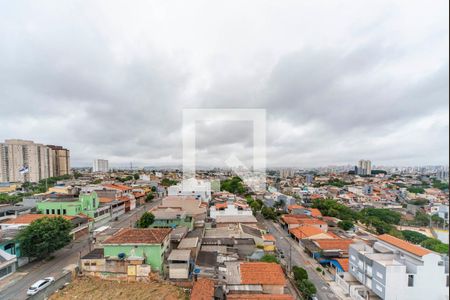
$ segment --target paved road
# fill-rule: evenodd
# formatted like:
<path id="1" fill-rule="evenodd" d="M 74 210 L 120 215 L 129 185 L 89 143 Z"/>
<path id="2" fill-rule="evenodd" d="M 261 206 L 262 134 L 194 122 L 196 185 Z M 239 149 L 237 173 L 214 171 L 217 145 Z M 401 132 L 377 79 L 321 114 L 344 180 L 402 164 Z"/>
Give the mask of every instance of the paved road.
<path id="1" fill-rule="evenodd" d="M 78 264 L 80 256 L 86 255 L 89 251 L 88 236 L 83 236 L 66 247 L 54 253 L 54 257 L 52 260 L 48 261 L 33 262 L 23 267 L 18 269 L 18 272 L 27 273 L 27 274 L 10 286 L 1 291 L 0 292 L 0 300 L 19 300 L 26 299 L 26 290 L 35 282 L 40 279 L 50 276 L 57 278 L 60 277 L 63 268 L 71 264 Z M 157 199 L 152 202 L 138 208 L 119 217 L 119 220 L 110 223 L 111 227 L 118 228 L 130 227 L 145 211 L 159 204 L 161 200 Z"/>
<path id="2" fill-rule="evenodd" d="M 288 265 L 290 260 L 290 266 L 299 266 L 307 270 L 310 281 L 314 283 L 317 289 L 317 297 L 321 300 L 338 300 L 339 298 L 333 293 L 325 280 L 319 276 L 315 270 L 315 266 L 313 263 L 313 259 L 308 257 L 303 251 L 303 250 L 293 239 L 289 237 L 288 233 L 280 227 L 280 225 L 267 220 L 264 220 L 265 225 L 276 239 L 276 245 L 278 249 L 283 251 Z"/>

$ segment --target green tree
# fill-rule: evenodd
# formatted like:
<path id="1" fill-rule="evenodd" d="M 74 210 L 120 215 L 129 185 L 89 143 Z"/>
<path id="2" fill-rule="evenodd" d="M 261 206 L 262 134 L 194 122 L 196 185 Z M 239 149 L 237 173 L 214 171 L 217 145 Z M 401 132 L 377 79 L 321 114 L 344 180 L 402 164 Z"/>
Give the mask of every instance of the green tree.
<path id="1" fill-rule="evenodd" d="M 293 269 L 294 278 L 297 282 L 302 280 L 306 280 L 308 279 L 308 275 L 307 271 L 303 268 L 296 266 L 294 266 Z"/>
<path id="2" fill-rule="evenodd" d="M 133 176 L 134 180 L 138 180 L 139 178 L 139 174 L 137 173 L 136 172 Z"/>
<path id="3" fill-rule="evenodd" d="M 167 187 L 174 185 L 175 185 L 179 182 L 178 181 L 167 178 L 164 178 L 163 180 L 162 178 L 161 185 Z"/>
<path id="4" fill-rule="evenodd" d="M 402 233 L 404 239 L 410 242 L 415 244 L 419 244 L 428 239 L 429 238 L 425 235 L 415 231 L 407 230 L 403 230 Z"/>
<path id="5" fill-rule="evenodd" d="M 354 226 L 353 222 L 348 220 L 345 220 L 338 222 L 337 226 L 344 230 L 347 231 L 353 228 Z"/>
<path id="6" fill-rule="evenodd" d="M 261 262 L 274 263 L 279 263 L 279 262 L 276 256 L 271 254 L 265 254 L 260 260 Z"/>
<path id="7" fill-rule="evenodd" d="M 27 257 L 34 257 L 41 259 L 48 257 L 52 253 L 70 243 L 72 239 L 69 232 L 72 230 L 73 226 L 71 222 L 61 217 L 56 217 L 52 218 L 44 217 L 32 222 L 31 224 L 20 231 L 17 238 L 21 247 L 22 254 Z"/>
<path id="8" fill-rule="evenodd" d="M 152 192 L 156 192 L 157 191 L 157 187 L 156 186 L 152 186 L 151 189 Z"/>
<path id="9" fill-rule="evenodd" d="M 155 197 L 153 193 L 154 192 L 151 192 L 147 194 L 146 199 L 145 201 L 147 202 L 151 202 L 154 198 Z"/>
<path id="10" fill-rule="evenodd" d="M 136 223 L 136 227 L 139 228 L 147 228 L 152 224 L 153 224 L 155 217 L 151 212 L 145 212 L 141 217 Z"/>
<path id="11" fill-rule="evenodd" d="M 442 243 L 440 240 L 432 238 L 428 238 L 428 239 L 422 242 L 421 245 L 423 247 L 428 249 L 439 253 L 448 254 L 449 252 L 449 245 L 447 244 Z"/>
<path id="12" fill-rule="evenodd" d="M 412 186 L 407 188 L 408 192 L 416 194 L 423 194 L 425 191 L 423 187 Z"/>
<path id="13" fill-rule="evenodd" d="M 221 182 L 221 190 L 223 191 L 227 191 L 231 193 L 238 194 L 240 195 L 245 194 L 246 190 L 246 189 L 243 184 L 241 178 L 240 178 L 236 176 L 232 178 L 225 180 Z"/>
<path id="14" fill-rule="evenodd" d="M 316 295 L 317 290 L 315 286 L 311 281 L 307 280 L 302 280 L 298 282 L 297 281 L 297 286 L 303 295 L 305 299 L 310 299 L 315 293 Z"/>
<path id="15" fill-rule="evenodd" d="M 274 208 L 269 207 L 265 206 L 263 206 L 261 210 L 261 213 L 265 219 L 269 219 L 274 220 L 276 219 L 277 215 L 274 209 Z"/>

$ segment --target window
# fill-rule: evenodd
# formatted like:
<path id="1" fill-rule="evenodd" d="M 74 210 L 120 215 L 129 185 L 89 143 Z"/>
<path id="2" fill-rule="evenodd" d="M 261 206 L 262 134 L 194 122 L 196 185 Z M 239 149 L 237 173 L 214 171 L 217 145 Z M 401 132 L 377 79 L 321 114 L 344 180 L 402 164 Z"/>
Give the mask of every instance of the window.
<path id="1" fill-rule="evenodd" d="M 383 289 L 380 285 L 376 284 L 376 289 L 381 292 L 383 292 Z"/>
<path id="2" fill-rule="evenodd" d="M 61 210 L 59 209 L 57 209 L 57 214 L 60 215 L 61 214 Z"/>
<path id="3" fill-rule="evenodd" d="M 446 287 L 449 287 L 449 275 L 447 275 L 446 280 Z"/>
<path id="4" fill-rule="evenodd" d="M 55 214 L 55 209 L 53 209 L 51 210 L 52 214 Z"/>
<path id="5" fill-rule="evenodd" d="M 353 255 L 350 256 L 351 260 L 356 260 L 356 257 Z"/>
<path id="6" fill-rule="evenodd" d="M 6 245 L 5 244 L 4 250 L 5 252 L 9 252 L 11 254 L 15 255 L 16 253 L 15 243 L 10 243 Z"/>
<path id="7" fill-rule="evenodd" d="M 63 209 L 63 215 L 66 215 L 67 213 L 66 209 Z"/>
<path id="8" fill-rule="evenodd" d="M 11 273 L 12 271 L 12 266 L 8 266 L 2 269 L 0 269 L 0 278 L 1 278 Z"/>
<path id="9" fill-rule="evenodd" d="M 46 214 L 50 214 L 50 210 L 48 209 L 46 209 Z"/>
<path id="10" fill-rule="evenodd" d="M 413 287 L 414 285 L 414 275 L 408 275 L 408 287 Z"/>
<path id="11" fill-rule="evenodd" d="M 376 272 L 376 274 L 379 278 L 383 279 L 383 274 L 379 273 L 381 272 Z"/>

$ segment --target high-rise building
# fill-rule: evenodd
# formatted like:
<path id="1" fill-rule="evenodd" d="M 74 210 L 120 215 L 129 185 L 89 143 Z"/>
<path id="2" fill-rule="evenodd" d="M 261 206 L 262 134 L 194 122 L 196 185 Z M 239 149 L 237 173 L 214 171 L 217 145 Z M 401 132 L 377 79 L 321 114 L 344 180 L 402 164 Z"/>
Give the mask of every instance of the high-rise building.
<path id="1" fill-rule="evenodd" d="M 372 169 L 371 161 L 369 160 L 361 160 L 358 162 L 358 166 L 356 168 L 356 174 L 359 175 L 371 175 Z"/>
<path id="2" fill-rule="evenodd" d="M 109 171 L 109 167 L 108 160 L 100 159 L 95 159 L 93 163 L 93 172 L 107 172 Z"/>
<path id="3" fill-rule="evenodd" d="M 47 145 L 47 146 L 53 154 L 51 156 L 53 160 L 53 172 L 54 176 L 62 176 L 70 174 L 70 151 L 60 146 L 51 145 Z"/>
<path id="4" fill-rule="evenodd" d="M 55 176 L 55 169 L 54 160 L 55 152 L 49 147 L 42 144 L 37 144 L 32 141 L 13 139 L 0 143 L 0 182 L 37 182 L 46 178 Z M 69 164 L 67 161 L 67 167 Z"/>

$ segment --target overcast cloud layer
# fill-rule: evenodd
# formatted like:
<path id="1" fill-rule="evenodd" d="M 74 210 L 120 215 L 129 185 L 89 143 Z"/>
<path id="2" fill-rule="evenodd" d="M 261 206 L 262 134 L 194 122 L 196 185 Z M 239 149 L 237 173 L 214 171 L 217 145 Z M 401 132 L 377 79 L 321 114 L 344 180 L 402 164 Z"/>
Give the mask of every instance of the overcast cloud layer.
<path id="1" fill-rule="evenodd" d="M 183 108 L 263 108 L 267 110 L 267 165 L 305 167 L 353 163 L 362 158 L 368 158 L 378 165 L 448 164 L 449 144 L 449 61 L 448 0 L 428 1 L 305 1 L 106 1 L 0 1 L 0 139 L 21 138 L 43 143 L 62 145 L 71 149 L 73 166 L 90 165 L 94 158 L 106 158 L 113 164 L 167 165 L 181 163 L 181 129 Z M 248 162 L 253 148 L 251 122 L 198 122 L 197 131 L 198 162 L 202 165 L 220 165 L 231 153 Z"/>

